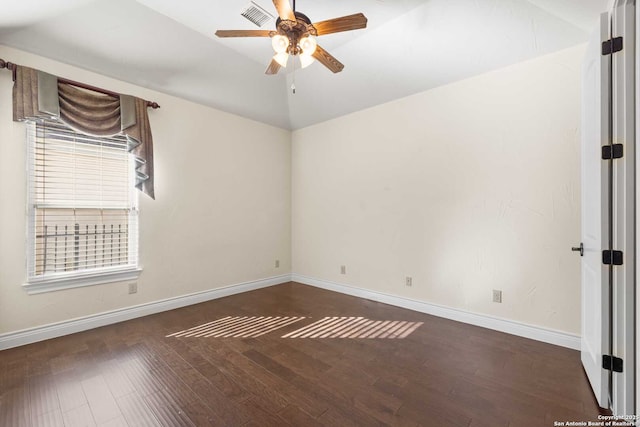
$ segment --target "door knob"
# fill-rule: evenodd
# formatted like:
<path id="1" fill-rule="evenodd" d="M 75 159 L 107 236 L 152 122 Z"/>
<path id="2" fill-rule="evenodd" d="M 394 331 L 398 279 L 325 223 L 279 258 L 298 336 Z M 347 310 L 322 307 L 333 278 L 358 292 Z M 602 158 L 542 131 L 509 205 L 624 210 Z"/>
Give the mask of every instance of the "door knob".
<path id="1" fill-rule="evenodd" d="M 582 242 L 581 242 L 579 247 L 572 247 L 571 250 L 575 252 L 580 252 L 580 256 L 583 256 L 584 252 L 584 247 Z"/>

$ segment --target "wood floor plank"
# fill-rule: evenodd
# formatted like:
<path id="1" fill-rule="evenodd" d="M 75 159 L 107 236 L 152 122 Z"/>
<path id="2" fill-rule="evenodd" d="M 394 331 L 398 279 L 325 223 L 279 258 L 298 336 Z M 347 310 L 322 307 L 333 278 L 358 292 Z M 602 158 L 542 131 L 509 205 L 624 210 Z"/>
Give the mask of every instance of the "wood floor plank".
<path id="1" fill-rule="evenodd" d="M 271 340 L 264 343 L 262 347 L 265 354 L 297 373 L 306 373 L 309 377 L 319 378 L 332 368 L 332 364 L 327 363 L 320 358 L 315 356 L 318 354 L 314 350 L 306 351 L 306 345 L 284 340 L 275 341 Z M 340 358 L 331 359 L 332 363 Z"/>
<path id="2" fill-rule="evenodd" d="M 96 424 L 101 425 L 115 418 L 121 417 L 121 412 L 103 376 L 99 375 L 83 380 L 81 384 Z"/>
<path id="3" fill-rule="evenodd" d="M 189 417 L 175 401 L 167 391 L 163 390 L 144 396 L 144 401 L 154 414 L 154 416 L 159 420 L 160 425 L 167 426 L 192 427 L 196 426 Z"/>
<path id="4" fill-rule="evenodd" d="M 284 380 L 289 382 L 298 376 L 297 374 L 287 367 L 281 364 L 260 352 L 254 349 L 242 353 L 243 355 L 258 365 Z"/>
<path id="5" fill-rule="evenodd" d="M 295 424 L 291 424 L 291 420 L 281 418 L 273 414 L 254 402 L 252 399 L 248 399 L 241 404 L 246 412 L 250 417 L 249 421 L 244 426 L 268 427 L 296 426 Z"/>
<path id="6" fill-rule="evenodd" d="M 596 421 L 602 410 L 598 408 L 581 366 L 579 352 L 449 320 L 294 283 L 286 283 L 13 349 L 0 352 L 0 426 L 185 426 L 336 426 L 533 427 L 552 426 L 554 421 Z M 277 316 L 300 316 L 305 320 L 256 337 L 171 337 L 167 335 L 225 318 L 273 318 Z M 334 318 L 343 332 L 352 327 L 350 321 L 338 318 L 362 318 L 377 325 L 421 324 L 403 339 L 390 339 L 386 330 L 375 338 L 339 337 L 341 331 L 325 329 L 318 338 L 285 338 L 281 337 L 324 318 Z"/>
<path id="7" fill-rule="evenodd" d="M 375 387 L 388 393 L 395 396 L 403 402 L 402 406 L 398 410 L 398 415 L 404 419 L 413 420 L 420 422 L 420 420 L 428 420 L 435 425 L 452 426 L 460 427 L 468 426 L 471 421 L 471 416 L 463 409 L 451 410 L 451 407 L 456 406 L 458 402 L 452 402 L 450 391 L 445 387 L 440 388 L 437 382 L 427 381 L 422 381 L 418 382 L 410 379 L 407 383 L 401 386 L 383 380 L 376 382 Z M 475 409 L 470 412 L 475 415 Z"/>
<path id="8" fill-rule="evenodd" d="M 244 395 L 251 396 L 253 402 L 266 410 L 277 414 L 281 410 L 289 405 L 289 401 L 281 394 L 277 388 L 271 387 L 263 382 L 259 378 L 252 375 L 247 375 L 243 369 L 226 359 L 218 355 L 215 347 L 210 347 L 211 343 L 201 340 L 190 340 L 189 345 L 198 351 L 211 363 L 218 367 L 222 372 L 239 386 L 244 392 L 241 399 L 236 401 L 242 402 L 247 399 Z M 238 399 L 240 395 L 235 394 L 235 398 Z"/>
<path id="9" fill-rule="evenodd" d="M 365 416 L 365 417 L 360 416 L 359 412 L 344 409 L 344 407 L 336 406 L 332 406 L 317 419 L 323 425 L 329 427 L 334 426 L 355 427 L 359 427 L 364 425 L 369 426 L 384 426 L 385 424 L 373 418 Z"/>
<path id="10" fill-rule="evenodd" d="M 142 397 L 153 394 L 160 390 L 162 388 L 162 384 L 152 375 L 152 368 L 143 357 L 136 355 L 136 353 L 133 349 L 129 349 L 119 363 L 119 367 L 125 374 L 129 380 L 134 386 L 138 394 Z"/>
<path id="11" fill-rule="evenodd" d="M 39 415 L 58 410 L 60 410 L 60 407 L 57 390 L 54 382 L 49 374 L 44 376 L 38 376 L 30 377 L 28 381 L 28 386 L 30 402 L 31 417 L 34 419 Z"/>
<path id="12" fill-rule="evenodd" d="M 123 416 L 118 417 L 110 420 L 104 423 L 98 425 L 98 427 L 129 427 L 129 425 L 125 420 Z"/>
<path id="13" fill-rule="evenodd" d="M 22 360 L 8 360 L 2 365 L 2 369 L 0 369 L 0 395 L 5 391 L 22 386 L 26 383 L 28 362 L 24 359 Z M 11 351 L 12 349 L 4 351 Z"/>
<path id="14" fill-rule="evenodd" d="M 113 360 L 102 365 L 101 370 L 104 378 L 114 398 L 117 398 L 135 392 L 135 386 L 120 367 L 117 361 Z"/>
<path id="15" fill-rule="evenodd" d="M 177 407 L 181 413 L 186 413 L 191 421 L 197 425 L 214 424 L 224 423 L 230 425 L 239 425 L 247 421 L 244 415 L 231 401 L 220 398 L 216 400 L 212 394 L 198 394 L 194 387 L 206 387 L 210 385 L 203 376 L 190 377 L 191 381 L 197 378 L 197 383 L 190 382 L 188 378 L 183 378 L 180 372 L 176 372 L 170 365 L 177 366 L 175 362 L 181 360 L 174 352 L 169 353 L 162 351 L 155 353 L 163 346 L 154 340 L 150 340 L 143 345 L 138 346 L 138 352 L 145 355 L 152 369 L 154 377 L 162 385 L 161 392 L 165 394 L 165 398 Z M 216 393 L 215 388 L 207 388 L 199 391 Z M 195 373 L 195 369 L 189 368 L 186 372 Z M 164 357 L 156 357 L 162 353 L 164 353 Z M 182 360 L 183 365 L 188 365 L 186 361 Z M 166 396 L 168 390 L 174 391 Z"/>
<path id="16" fill-rule="evenodd" d="M 32 417 L 30 407 L 29 391 L 26 385 L 14 387 L 8 390 L 3 390 L 0 399 L 0 426 L 7 426 L 28 427 L 32 425 Z"/>
<path id="17" fill-rule="evenodd" d="M 281 419 L 283 424 L 286 423 L 290 424 L 294 426 L 317 427 L 323 426 L 323 424 L 303 411 L 295 405 L 289 405 L 278 414 L 279 418 Z"/>
<path id="18" fill-rule="evenodd" d="M 166 342 L 160 344 L 162 349 L 171 349 L 171 352 L 165 351 L 161 353 L 169 365 L 183 378 L 190 376 L 205 378 L 216 389 L 215 393 L 219 393 L 223 394 L 225 398 L 237 401 L 243 401 L 249 398 L 250 394 L 243 389 L 235 380 L 225 372 L 220 360 L 216 360 L 213 364 L 207 356 L 211 356 L 211 352 L 203 354 L 193 349 L 181 340 L 173 341 L 170 345 Z M 196 342 L 202 342 L 202 340 L 196 340 Z M 172 351 L 174 354 L 170 357 Z M 190 372 L 193 370 L 197 372 Z"/>
<path id="19" fill-rule="evenodd" d="M 65 427 L 95 427 L 96 425 L 95 421 L 92 414 L 91 410 L 88 404 L 80 406 L 63 413 L 63 418 Z"/>
<path id="20" fill-rule="evenodd" d="M 249 418 L 233 400 L 234 393 L 227 395 L 210 382 L 211 381 L 191 364 L 183 359 L 175 352 L 171 353 L 163 351 L 163 361 L 166 362 L 168 368 L 172 370 L 177 378 L 172 381 L 174 385 L 178 377 L 181 381 L 188 385 L 189 391 L 184 391 L 189 395 L 185 400 L 183 405 L 190 406 L 196 405 L 199 396 L 202 400 L 198 406 L 207 408 L 200 411 L 199 418 L 206 418 L 207 422 L 215 420 L 226 425 L 242 425 L 248 422 Z M 153 348 L 159 348 L 161 345 L 157 345 Z M 196 361 L 200 361 L 199 357 Z M 212 372 L 208 370 L 204 372 Z"/>
<path id="21" fill-rule="evenodd" d="M 63 413 L 84 405 L 88 404 L 86 396 L 82 387 L 80 376 L 73 371 L 62 374 L 57 374 L 53 376 L 55 383 L 61 410 Z"/>
<path id="22" fill-rule="evenodd" d="M 34 417 L 34 426 L 43 427 L 64 427 L 64 422 L 63 418 L 62 413 L 59 409 L 46 413 L 42 413 Z"/>
<path id="23" fill-rule="evenodd" d="M 127 395 L 118 397 L 116 401 L 125 420 L 131 427 L 153 427 L 159 425 L 159 421 L 144 400 L 135 391 Z"/>
<path id="24" fill-rule="evenodd" d="M 74 352 L 67 354 L 59 354 L 51 359 L 50 363 L 51 367 L 51 373 L 54 375 L 76 370 L 80 373 L 89 362 L 90 356 L 88 352 Z"/>
<path id="25" fill-rule="evenodd" d="M 258 377 L 263 384 L 275 390 L 289 402 L 295 404 L 310 414 L 316 417 L 326 411 L 327 407 L 326 403 L 312 398 L 307 394 L 303 393 L 283 379 L 236 351 L 224 348 L 217 349 L 223 356 L 233 363 L 240 369 L 244 371 L 244 375 L 249 375 Z"/>

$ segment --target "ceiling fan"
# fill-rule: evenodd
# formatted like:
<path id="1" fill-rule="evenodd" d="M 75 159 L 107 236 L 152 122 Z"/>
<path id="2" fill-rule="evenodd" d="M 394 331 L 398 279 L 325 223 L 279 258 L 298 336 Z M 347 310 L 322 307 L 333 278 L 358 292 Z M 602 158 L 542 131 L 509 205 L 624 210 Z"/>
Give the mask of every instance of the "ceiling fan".
<path id="1" fill-rule="evenodd" d="M 276 22 L 276 30 L 218 30 L 215 34 L 219 37 L 271 37 L 273 47 L 276 52 L 264 74 L 272 75 L 277 74 L 281 67 L 286 67 L 289 56 L 299 56 L 302 69 L 309 65 L 316 59 L 334 73 L 341 72 L 345 66 L 315 42 L 315 37 L 328 34 L 365 28 L 367 24 L 367 18 L 361 13 L 351 15 L 313 23 L 307 16 L 302 13 L 295 11 L 295 0 L 292 8 L 288 0 L 272 0 L 279 16 Z"/>

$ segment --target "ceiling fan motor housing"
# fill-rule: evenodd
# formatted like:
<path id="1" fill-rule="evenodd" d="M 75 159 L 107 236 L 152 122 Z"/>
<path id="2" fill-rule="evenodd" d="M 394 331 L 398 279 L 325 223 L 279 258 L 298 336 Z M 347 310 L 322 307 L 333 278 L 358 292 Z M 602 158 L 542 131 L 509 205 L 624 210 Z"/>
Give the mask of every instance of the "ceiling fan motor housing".
<path id="1" fill-rule="evenodd" d="M 286 52 L 291 55 L 297 55 L 301 53 L 301 49 L 298 42 L 305 36 L 310 35 L 317 36 L 317 32 L 310 19 L 302 13 L 295 11 L 296 21 L 286 20 L 279 18 L 276 21 L 276 28 L 278 33 L 287 37 L 290 42 Z"/>

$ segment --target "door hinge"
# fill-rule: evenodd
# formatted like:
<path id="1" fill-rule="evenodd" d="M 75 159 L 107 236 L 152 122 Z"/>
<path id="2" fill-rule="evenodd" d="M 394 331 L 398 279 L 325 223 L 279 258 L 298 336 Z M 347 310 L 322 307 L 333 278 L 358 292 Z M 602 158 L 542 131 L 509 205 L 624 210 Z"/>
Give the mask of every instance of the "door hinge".
<path id="1" fill-rule="evenodd" d="M 619 143 L 615 144 L 602 146 L 602 159 L 607 160 L 621 158 L 623 157 L 623 145 Z"/>
<path id="2" fill-rule="evenodd" d="M 616 37 L 602 42 L 602 55 L 607 55 L 623 50 L 623 37 Z"/>
<path id="3" fill-rule="evenodd" d="M 623 252 L 615 250 L 602 250 L 602 256 L 603 264 L 610 265 L 623 265 Z"/>
<path id="4" fill-rule="evenodd" d="M 614 356 L 606 355 L 602 355 L 602 365 L 603 369 L 621 373 L 623 370 L 623 359 Z"/>

